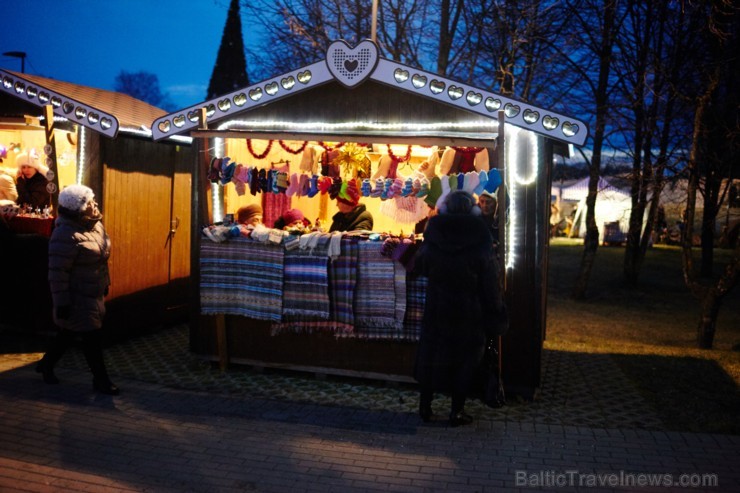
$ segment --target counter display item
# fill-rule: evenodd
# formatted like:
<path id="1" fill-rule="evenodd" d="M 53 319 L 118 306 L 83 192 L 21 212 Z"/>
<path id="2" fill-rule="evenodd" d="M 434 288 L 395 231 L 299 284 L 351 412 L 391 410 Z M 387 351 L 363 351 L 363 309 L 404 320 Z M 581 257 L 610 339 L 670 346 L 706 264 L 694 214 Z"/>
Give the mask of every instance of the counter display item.
<path id="1" fill-rule="evenodd" d="M 287 251 L 283 244 L 263 243 L 253 239 L 240 237 L 224 242 L 201 241 L 201 313 L 209 315 L 237 315 L 270 322 L 272 335 L 284 333 L 331 333 L 338 337 L 418 341 L 423 311 L 425 279 L 411 275 L 409 261 L 417 245 L 412 240 L 389 237 L 375 241 L 356 235 L 324 235 L 314 244 Z M 339 251 L 332 255 L 331 240 L 339 239 Z"/>

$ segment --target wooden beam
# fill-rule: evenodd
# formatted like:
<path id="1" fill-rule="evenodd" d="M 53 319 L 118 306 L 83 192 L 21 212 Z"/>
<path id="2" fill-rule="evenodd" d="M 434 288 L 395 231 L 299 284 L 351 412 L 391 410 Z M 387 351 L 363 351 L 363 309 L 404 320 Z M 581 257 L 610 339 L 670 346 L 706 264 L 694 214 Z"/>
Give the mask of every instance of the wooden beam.
<path id="1" fill-rule="evenodd" d="M 56 211 L 58 206 L 59 186 L 59 181 L 57 163 L 57 156 L 54 129 L 54 118 L 53 107 L 50 105 L 44 105 L 44 112 L 45 115 L 44 124 L 46 140 L 46 145 L 44 149 L 44 154 L 49 158 L 45 163 L 53 175 L 50 181 L 53 185 L 53 191 L 51 194 L 51 205 L 53 210 Z"/>

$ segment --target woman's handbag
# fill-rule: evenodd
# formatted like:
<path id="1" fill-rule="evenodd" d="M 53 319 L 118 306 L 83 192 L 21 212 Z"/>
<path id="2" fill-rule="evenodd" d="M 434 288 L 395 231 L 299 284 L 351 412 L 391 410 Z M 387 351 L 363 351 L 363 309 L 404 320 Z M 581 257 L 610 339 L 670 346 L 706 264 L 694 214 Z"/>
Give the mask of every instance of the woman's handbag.
<path id="1" fill-rule="evenodd" d="M 486 405 L 492 408 L 499 408 L 505 405 L 506 402 L 505 393 L 501 377 L 499 352 L 497 347 L 500 339 L 499 337 L 487 338 L 484 354 L 480 365 L 478 369 L 474 385 L 476 397 L 480 398 Z"/>

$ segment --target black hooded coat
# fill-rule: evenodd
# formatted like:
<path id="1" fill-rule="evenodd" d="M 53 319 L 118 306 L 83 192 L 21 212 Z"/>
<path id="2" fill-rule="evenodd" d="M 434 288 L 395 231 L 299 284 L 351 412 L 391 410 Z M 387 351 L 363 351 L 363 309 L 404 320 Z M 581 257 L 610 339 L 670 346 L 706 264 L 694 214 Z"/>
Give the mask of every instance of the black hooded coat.
<path id="1" fill-rule="evenodd" d="M 422 328 L 415 366 L 415 378 L 423 387 L 443 392 L 468 392 L 474 371 L 481 361 L 487 337 L 498 335 L 505 331 L 505 311 L 500 285 L 500 271 L 490 232 L 480 217 L 471 215 L 441 214 L 431 218 L 424 233 L 424 240 L 415 259 L 415 272 L 428 278 Z"/>

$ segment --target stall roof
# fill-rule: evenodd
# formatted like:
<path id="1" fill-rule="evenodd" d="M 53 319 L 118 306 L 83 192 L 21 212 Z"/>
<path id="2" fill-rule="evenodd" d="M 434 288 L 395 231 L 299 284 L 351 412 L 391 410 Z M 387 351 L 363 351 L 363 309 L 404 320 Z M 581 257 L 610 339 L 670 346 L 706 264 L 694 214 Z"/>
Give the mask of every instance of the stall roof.
<path id="1" fill-rule="evenodd" d="M 90 87 L 29 74 L 0 70 L 0 77 L 3 83 L 1 87 L 4 92 L 37 107 L 41 107 L 45 104 L 53 104 L 56 115 L 69 119 L 72 123 L 78 123 L 114 138 L 119 126 L 138 131 L 144 130 L 149 133 L 152 120 L 166 114 L 165 111 L 125 94 Z M 109 126 L 101 125 L 107 114 L 110 119 Z M 78 108 L 83 108 L 87 114 L 83 116 L 77 114 Z M 58 97 L 57 104 L 52 103 L 55 93 Z M 41 100 L 45 91 L 47 93 L 46 100 Z"/>
<path id="2" fill-rule="evenodd" d="M 158 118 L 151 123 L 154 140 L 185 133 L 205 137 L 219 135 L 261 134 L 268 138 L 292 138 L 308 140 L 342 140 L 348 136 L 383 138 L 387 141 L 408 139 L 459 142 L 492 139 L 498 132 L 497 120 L 499 111 L 503 111 L 506 123 L 530 130 L 556 140 L 580 146 L 584 144 L 588 134 L 587 125 L 578 119 L 380 57 L 375 43 L 366 39 L 353 48 L 341 40 L 332 43 L 327 50 L 326 59 Z M 201 109 L 205 109 L 209 131 L 199 130 Z M 294 97 L 305 91 L 311 91 L 302 98 Z"/>

